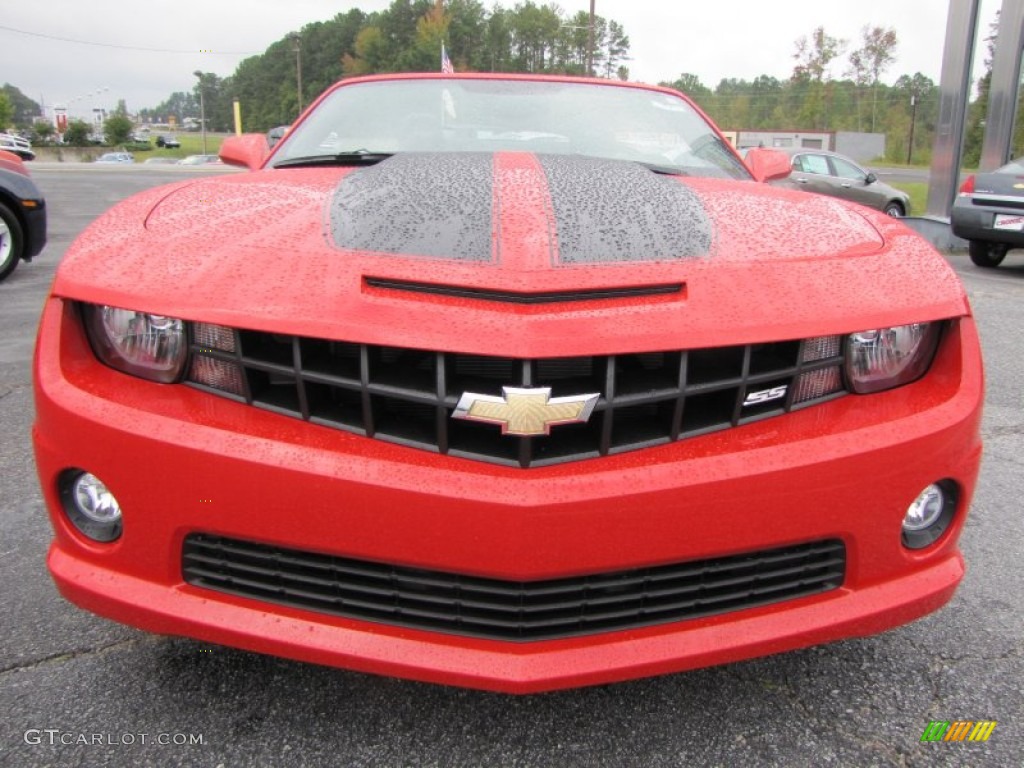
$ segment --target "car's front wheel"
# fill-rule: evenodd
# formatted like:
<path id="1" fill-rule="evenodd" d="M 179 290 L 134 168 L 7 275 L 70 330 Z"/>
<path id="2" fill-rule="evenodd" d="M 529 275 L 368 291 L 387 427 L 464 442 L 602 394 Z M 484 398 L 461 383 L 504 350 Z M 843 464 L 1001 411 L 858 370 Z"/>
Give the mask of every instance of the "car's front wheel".
<path id="1" fill-rule="evenodd" d="M 1007 246 L 983 241 L 979 241 L 971 240 L 968 245 L 969 255 L 972 262 L 979 267 L 990 268 L 998 267 L 1004 259 L 1008 250 Z"/>
<path id="2" fill-rule="evenodd" d="M 6 278 L 17 266 L 24 249 L 24 239 L 21 225 L 12 211 L 0 203 L 0 280 Z"/>
<path id="3" fill-rule="evenodd" d="M 885 214 L 892 217 L 903 217 L 905 213 L 903 206 L 899 203 L 894 201 L 888 203 L 884 209 Z"/>

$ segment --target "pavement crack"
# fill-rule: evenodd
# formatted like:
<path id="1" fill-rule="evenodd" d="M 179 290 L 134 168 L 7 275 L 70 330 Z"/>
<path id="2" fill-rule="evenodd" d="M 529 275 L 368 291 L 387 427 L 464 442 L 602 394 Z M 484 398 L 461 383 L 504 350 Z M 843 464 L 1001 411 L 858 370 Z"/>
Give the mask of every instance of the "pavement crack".
<path id="1" fill-rule="evenodd" d="M 96 655 L 100 655 L 147 642 L 155 642 L 161 638 L 156 637 L 150 638 L 142 637 L 118 640 L 98 647 L 68 650 L 55 653 L 44 657 L 10 665 L 5 667 L 0 667 L 0 677 L 12 673 L 28 671 L 55 664 L 61 664 L 81 658 Z"/>

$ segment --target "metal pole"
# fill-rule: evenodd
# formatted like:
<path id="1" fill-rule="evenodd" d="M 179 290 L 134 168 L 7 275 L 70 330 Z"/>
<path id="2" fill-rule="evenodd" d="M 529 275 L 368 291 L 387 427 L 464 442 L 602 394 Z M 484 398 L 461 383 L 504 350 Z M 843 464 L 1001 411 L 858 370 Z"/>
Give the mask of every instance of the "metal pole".
<path id="1" fill-rule="evenodd" d="M 1021 66 L 1021 51 L 1024 44 L 1024 2 L 1020 0 L 1003 0 L 1000 12 L 990 82 L 988 107 L 980 163 L 980 171 L 991 171 L 1005 164 L 1011 157 Z"/>
<path id="2" fill-rule="evenodd" d="M 594 76 L 593 65 L 594 54 L 595 20 L 595 0 L 590 0 L 588 35 L 587 66 L 587 76 Z"/>
<path id="3" fill-rule="evenodd" d="M 973 57 L 980 0 L 950 0 L 948 11 L 940 87 L 940 100 L 932 160 L 927 209 L 929 215 L 945 218 L 949 216 L 956 190 L 960 167 L 967 105 L 970 89 L 970 67 Z"/>

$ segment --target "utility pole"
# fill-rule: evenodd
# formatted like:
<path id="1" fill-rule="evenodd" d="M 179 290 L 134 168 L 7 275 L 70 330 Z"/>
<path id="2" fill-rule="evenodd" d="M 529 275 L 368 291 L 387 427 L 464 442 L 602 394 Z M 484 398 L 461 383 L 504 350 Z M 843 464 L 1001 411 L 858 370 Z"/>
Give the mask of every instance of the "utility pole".
<path id="1" fill-rule="evenodd" d="M 914 136 L 914 131 L 916 119 L 916 94 L 911 93 L 911 118 L 909 132 L 907 156 L 907 164 L 910 165 L 912 161 L 912 156 Z"/>
<path id="2" fill-rule="evenodd" d="M 203 154 L 207 154 L 207 147 L 206 126 L 203 81 L 203 73 L 198 70 L 193 73 L 199 80 L 198 88 L 199 89 L 201 113 L 200 117 L 202 136 Z"/>
<path id="3" fill-rule="evenodd" d="M 294 32 L 289 35 L 293 44 L 293 48 L 296 58 L 297 84 L 297 91 L 298 113 L 301 114 L 303 110 L 302 75 L 301 60 L 301 38 L 298 33 Z"/>

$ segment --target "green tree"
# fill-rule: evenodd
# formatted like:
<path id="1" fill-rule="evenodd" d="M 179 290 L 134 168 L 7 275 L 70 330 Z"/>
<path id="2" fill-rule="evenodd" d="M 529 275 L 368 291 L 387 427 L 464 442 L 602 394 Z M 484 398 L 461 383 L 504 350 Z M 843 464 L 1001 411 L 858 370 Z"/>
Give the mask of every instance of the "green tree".
<path id="1" fill-rule="evenodd" d="M 381 29 L 374 26 L 362 28 L 355 39 L 354 54 L 347 54 L 343 59 L 343 71 L 345 75 L 353 76 L 367 74 L 380 71 L 387 71 L 388 52 L 386 40 Z"/>
<path id="2" fill-rule="evenodd" d="M 79 119 L 74 119 L 69 122 L 63 138 L 65 143 L 72 146 L 80 147 L 89 145 L 89 136 L 92 129 L 90 124 Z"/>
<path id="3" fill-rule="evenodd" d="M 872 93 L 871 132 L 875 132 L 877 113 L 877 96 L 881 75 L 896 59 L 896 52 L 898 41 L 895 29 L 865 26 L 862 30 L 862 45 L 851 53 L 849 58 L 851 69 L 855 74 L 854 81 L 858 87 L 870 86 Z"/>
<path id="4" fill-rule="evenodd" d="M 184 92 L 174 92 L 163 102 L 151 109 L 140 110 L 140 116 L 147 121 L 159 123 L 170 123 L 172 117 L 180 126 L 186 116 L 198 115 L 199 109 L 198 99 L 190 93 Z"/>
<path id="5" fill-rule="evenodd" d="M 106 142 L 111 146 L 123 145 L 129 141 L 134 128 L 132 121 L 125 115 L 116 113 L 105 120 L 103 126 Z"/>
<path id="6" fill-rule="evenodd" d="M 0 132 L 5 131 L 13 124 L 14 116 L 14 107 L 6 93 L 0 91 Z"/>
<path id="7" fill-rule="evenodd" d="M 602 51 L 603 57 L 604 76 L 609 80 L 621 65 L 620 63 L 627 58 L 630 48 L 630 42 L 621 25 L 614 21 L 608 20 L 607 25 L 607 30 Z"/>
<path id="8" fill-rule="evenodd" d="M 42 110 L 39 104 L 26 96 L 16 87 L 6 82 L 0 89 L 0 93 L 5 94 L 13 107 L 14 113 L 10 121 L 20 127 L 29 127 L 34 120 L 42 114 Z"/>
<path id="9" fill-rule="evenodd" d="M 750 114 L 751 128 L 770 128 L 772 123 L 771 116 L 783 97 L 783 85 L 778 79 L 762 74 L 751 83 L 751 95 Z"/>
<path id="10" fill-rule="evenodd" d="M 682 73 L 675 81 L 658 83 L 664 87 L 668 87 L 683 92 L 706 111 L 710 111 L 713 104 L 713 92 L 702 83 L 698 76 L 690 73 Z"/>
<path id="11" fill-rule="evenodd" d="M 450 22 L 450 17 L 437 6 L 435 6 L 418 20 L 415 40 L 409 50 L 403 54 L 403 62 L 412 69 L 423 71 L 437 71 L 440 67 L 440 55 L 442 44 L 447 41 Z"/>
<path id="12" fill-rule="evenodd" d="M 447 0 L 440 14 L 435 0 L 393 0 L 386 10 L 367 14 L 355 8 L 326 21 L 307 25 L 299 31 L 302 72 L 302 100 L 305 105 L 341 77 L 400 71 L 439 71 L 442 40 L 457 71 L 497 71 L 584 74 L 588 58 L 589 15 L 581 12 L 567 18 L 555 3 L 539 5 L 533 0 L 518 0 L 511 9 L 495 4 L 489 12 L 479 0 Z M 232 123 L 232 100 L 239 99 L 245 130 L 263 130 L 294 121 L 298 106 L 296 56 L 293 43 L 286 35 L 259 55 L 244 59 L 230 77 L 220 80 L 205 72 L 202 78 L 206 115 L 210 129 L 229 129 Z M 594 23 L 594 70 L 606 77 L 628 78 L 629 37 L 620 23 L 597 16 Z M 157 107 L 139 111 L 142 119 L 164 123 L 172 114 L 179 123 L 199 114 L 198 88 L 175 94 Z"/>
<path id="13" fill-rule="evenodd" d="M 890 92 L 889 106 L 885 113 L 887 118 L 893 111 L 902 111 L 909 116 L 906 134 L 900 134 L 886 126 L 887 141 L 886 146 L 888 159 L 899 162 L 912 162 L 925 163 L 930 161 L 932 144 L 937 123 L 939 97 L 938 88 L 932 80 L 920 73 L 916 73 L 912 76 L 903 74 L 896 82 Z M 908 146 L 912 139 L 913 147 Z"/>
<path id="14" fill-rule="evenodd" d="M 56 131 L 54 124 L 46 120 L 38 120 L 32 124 L 32 130 L 36 140 L 43 142 L 47 142 L 52 138 Z"/>
<path id="15" fill-rule="evenodd" d="M 803 92 L 802 105 L 798 113 L 801 124 L 811 128 L 829 130 L 829 102 L 833 91 L 825 86 L 827 81 L 831 80 L 830 69 L 831 64 L 842 52 L 846 45 L 845 40 L 828 35 L 822 26 L 815 29 L 810 37 L 802 36 L 795 43 L 796 51 L 793 57 L 796 62 L 791 80 Z"/>

